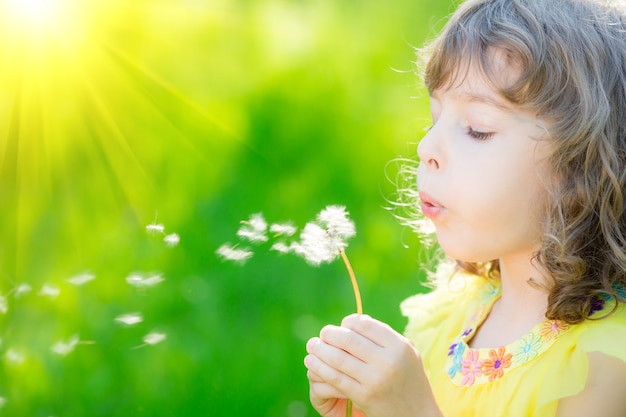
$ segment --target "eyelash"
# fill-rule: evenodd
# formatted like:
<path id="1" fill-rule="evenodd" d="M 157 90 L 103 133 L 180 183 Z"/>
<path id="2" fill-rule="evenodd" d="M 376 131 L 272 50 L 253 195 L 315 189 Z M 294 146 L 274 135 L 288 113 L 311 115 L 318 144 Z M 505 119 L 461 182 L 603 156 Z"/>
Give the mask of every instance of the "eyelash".
<path id="1" fill-rule="evenodd" d="M 491 138 L 494 134 L 493 132 L 483 132 L 477 131 L 473 129 L 469 126 L 467 129 L 467 135 L 475 139 L 480 140 L 487 140 Z"/>

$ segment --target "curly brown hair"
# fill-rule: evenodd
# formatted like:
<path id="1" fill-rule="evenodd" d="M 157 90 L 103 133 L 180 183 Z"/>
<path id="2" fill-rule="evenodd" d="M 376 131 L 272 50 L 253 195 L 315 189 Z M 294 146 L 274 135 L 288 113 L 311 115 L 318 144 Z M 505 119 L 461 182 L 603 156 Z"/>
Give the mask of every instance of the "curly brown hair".
<path id="1" fill-rule="evenodd" d="M 611 297 L 623 303 L 626 284 L 626 216 L 624 211 L 626 191 L 626 7 L 620 0 L 468 0 L 461 5 L 448 21 L 441 34 L 419 52 L 423 60 L 422 77 L 427 88 L 431 91 L 462 81 L 470 66 L 477 69 L 502 97 L 522 109 L 534 112 L 539 120 L 546 121 L 546 137 L 552 147 L 550 162 L 552 174 L 546 181 L 550 197 L 545 210 L 545 231 L 541 247 L 533 259 L 550 274 L 545 285 L 548 295 L 547 318 L 563 320 L 569 323 L 581 322 L 593 313 L 598 300 Z M 495 50 L 502 54 L 521 72 L 514 83 L 503 84 L 490 58 Z M 497 277 L 499 273 L 498 261 L 482 264 L 458 262 L 463 271 Z"/>

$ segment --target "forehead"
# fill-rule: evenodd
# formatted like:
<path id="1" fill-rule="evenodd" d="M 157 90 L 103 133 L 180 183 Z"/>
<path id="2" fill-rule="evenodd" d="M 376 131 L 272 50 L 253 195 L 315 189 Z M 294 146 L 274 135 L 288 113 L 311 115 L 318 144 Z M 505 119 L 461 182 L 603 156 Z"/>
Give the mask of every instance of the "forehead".
<path id="1" fill-rule="evenodd" d="M 438 83 L 428 86 L 430 94 L 435 98 L 442 92 L 449 93 L 462 100 L 487 104 L 504 111 L 513 111 L 514 103 L 507 98 L 505 91 L 515 84 L 519 77 L 520 72 L 515 64 L 502 52 L 494 49 L 487 58 L 488 68 L 469 59 L 459 60 L 457 67 L 446 71 L 447 76 L 440 79 Z"/>
<path id="2" fill-rule="evenodd" d="M 426 78 L 429 91 L 457 89 L 465 90 L 469 93 L 490 91 L 505 98 L 505 92 L 513 87 L 519 80 L 522 72 L 520 66 L 511 54 L 500 48 L 492 47 L 485 50 L 485 53 L 477 56 L 468 53 L 462 54 L 451 52 L 442 52 L 436 59 L 442 61 L 435 64 L 429 63 L 431 71 Z M 436 71 L 431 70 L 436 67 Z"/>

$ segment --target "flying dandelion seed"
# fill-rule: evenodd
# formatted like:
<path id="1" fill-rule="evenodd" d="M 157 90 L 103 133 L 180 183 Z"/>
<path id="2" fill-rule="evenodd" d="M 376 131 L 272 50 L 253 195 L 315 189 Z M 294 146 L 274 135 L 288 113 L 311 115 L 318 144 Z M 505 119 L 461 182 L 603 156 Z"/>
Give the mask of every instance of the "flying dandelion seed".
<path id="1" fill-rule="evenodd" d="M 163 282 L 164 280 L 163 276 L 159 273 L 152 275 L 147 276 L 143 276 L 140 274 L 135 273 L 128 276 L 126 278 L 127 283 L 132 286 L 136 288 L 148 288 L 153 287 Z"/>
<path id="2" fill-rule="evenodd" d="M 165 242 L 168 247 L 172 247 L 176 246 L 180 242 L 180 238 L 178 234 L 174 233 L 165 236 L 164 239 Z"/>
<path id="3" fill-rule="evenodd" d="M 293 249 L 291 245 L 288 245 L 284 242 L 277 242 L 270 247 L 270 250 L 276 251 L 283 254 L 291 252 Z"/>
<path id="4" fill-rule="evenodd" d="M 18 365 L 22 364 L 26 360 L 25 356 L 18 352 L 13 349 L 8 349 L 5 354 L 5 359 L 6 357 L 7 361 L 13 364 Z"/>
<path id="5" fill-rule="evenodd" d="M 152 332 L 144 336 L 143 340 L 146 344 L 150 345 L 154 345 L 159 343 L 163 341 L 168 337 L 165 333 L 157 332 Z"/>
<path id="6" fill-rule="evenodd" d="M 164 234 L 165 229 L 163 224 L 159 224 L 157 223 L 158 211 L 155 212 L 155 217 L 153 223 L 150 224 L 146 226 L 146 231 L 150 234 Z"/>
<path id="7" fill-rule="evenodd" d="M 253 256 L 253 252 L 246 249 L 238 249 L 228 244 L 224 244 L 216 250 L 216 254 L 224 260 L 228 260 L 243 263 L 249 259 Z"/>
<path id="8" fill-rule="evenodd" d="M 78 334 L 74 334 L 67 342 L 61 340 L 57 342 L 50 348 L 52 352 L 62 356 L 65 356 L 72 352 L 79 343 L 80 340 Z"/>
<path id="9" fill-rule="evenodd" d="M 282 224 L 272 224 L 269 229 L 271 233 L 275 236 L 282 236 L 289 237 L 294 235 L 297 231 L 297 227 L 296 227 L 289 223 Z"/>
<path id="10" fill-rule="evenodd" d="M 126 314 L 123 314 L 119 316 L 117 316 L 114 320 L 119 323 L 129 326 L 131 326 L 142 322 L 143 320 L 143 316 L 139 313 L 130 313 Z"/>
<path id="11" fill-rule="evenodd" d="M 94 274 L 87 272 L 85 272 L 72 277 L 68 279 L 67 278 L 67 282 L 73 285 L 80 286 L 95 279 L 96 278 Z"/>
<path id="12" fill-rule="evenodd" d="M 150 224 L 146 226 L 146 231 L 150 234 L 163 234 L 165 229 L 163 224 Z"/>
<path id="13" fill-rule="evenodd" d="M 57 298 L 60 293 L 60 289 L 57 287 L 48 284 L 44 284 L 40 290 L 37 295 L 42 296 L 46 296 L 52 298 Z"/>
<path id="14" fill-rule="evenodd" d="M 14 297 L 19 298 L 31 292 L 32 288 L 29 284 L 25 283 L 22 283 L 15 288 Z"/>
<path id="15" fill-rule="evenodd" d="M 268 225 L 264 218 L 262 214 L 258 213 L 252 215 L 248 221 L 242 221 L 242 225 L 237 232 L 237 236 L 243 239 L 245 239 L 253 243 L 265 242 L 269 239 L 266 235 Z"/>
<path id="16" fill-rule="evenodd" d="M 143 337 L 143 340 L 144 344 L 135 347 L 134 349 L 137 349 L 142 347 L 155 345 L 164 341 L 167 337 L 166 333 L 158 332 L 154 331 L 149 333 Z"/>

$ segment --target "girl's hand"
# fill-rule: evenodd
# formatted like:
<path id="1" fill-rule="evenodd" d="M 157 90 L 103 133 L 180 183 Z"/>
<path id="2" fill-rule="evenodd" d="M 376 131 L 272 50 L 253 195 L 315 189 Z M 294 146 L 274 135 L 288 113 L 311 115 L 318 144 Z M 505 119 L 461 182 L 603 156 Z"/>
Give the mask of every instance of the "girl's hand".
<path id="1" fill-rule="evenodd" d="M 441 416 L 425 373 L 419 353 L 408 340 L 385 324 L 365 315 L 351 315 L 344 319 L 341 326 L 327 326 L 322 329 L 319 338 L 311 338 L 307 344 L 308 355 L 305 359 L 305 364 L 308 369 L 311 403 L 323 417 L 345 417 L 346 402 L 349 397 L 354 403 L 353 417 L 386 417 L 390 415 L 396 417 Z"/>

